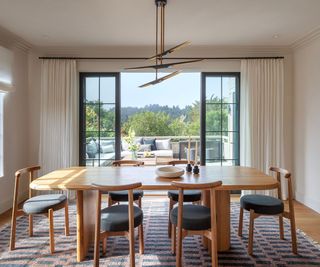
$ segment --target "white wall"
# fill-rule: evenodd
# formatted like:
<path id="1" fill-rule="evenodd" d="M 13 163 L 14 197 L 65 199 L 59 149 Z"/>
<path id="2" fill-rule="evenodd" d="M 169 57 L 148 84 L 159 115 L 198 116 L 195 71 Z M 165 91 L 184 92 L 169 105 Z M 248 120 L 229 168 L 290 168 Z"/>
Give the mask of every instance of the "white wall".
<path id="1" fill-rule="evenodd" d="M 19 48 L 10 46 L 8 48 L 13 50 L 14 54 L 13 75 L 14 77 L 15 91 L 6 94 L 4 98 L 4 168 L 4 177 L 0 178 L 0 213 L 12 207 L 12 200 L 14 185 L 14 175 L 15 171 L 28 165 L 29 163 L 28 155 L 29 149 L 29 144 L 28 140 L 29 136 L 28 130 L 29 125 L 28 110 L 28 72 L 27 74 L 28 60 L 27 53 Z M 25 196 L 28 189 L 26 182 L 28 180 L 24 180 L 20 186 L 21 197 Z M 2 36 L 0 34 L 0 42 Z"/>
<path id="2" fill-rule="evenodd" d="M 320 195 L 319 191 L 320 187 L 320 37 L 294 51 L 294 141 L 294 157 L 293 161 L 294 165 L 295 192 L 297 200 L 317 211 L 320 212 Z"/>

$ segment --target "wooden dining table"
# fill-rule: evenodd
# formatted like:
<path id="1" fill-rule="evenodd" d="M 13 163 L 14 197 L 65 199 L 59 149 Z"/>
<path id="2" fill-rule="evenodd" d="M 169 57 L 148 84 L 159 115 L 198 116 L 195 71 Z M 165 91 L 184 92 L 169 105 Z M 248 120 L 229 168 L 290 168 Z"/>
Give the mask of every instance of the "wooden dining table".
<path id="1" fill-rule="evenodd" d="M 253 168 L 236 166 L 200 166 L 200 174 L 186 173 L 179 178 L 168 178 L 158 177 L 155 172 L 156 166 L 133 167 L 129 166 L 123 166 L 121 167 L 73 167 L 54 171 L 36 179 L 30 184 L 31 188 L 37 190 L 76 190 L 77 194 L 76 204 L 77 206 L 77 261 L 81 261 L 86 257 L 90 245 L 93 241 L 94 234 L 96 198 L 97 193 L 91 184 L 112 185 L 123 185 L 138 182 L 142 183 L 141 189 L 146 190 L 170 190 L 177 189 L 170 183 L 174 180 L 177 180 L 192 184 L 212 182 L 222 180 L 222 186 L 218 187 L 216 195 L 217 223 L 217 242 L 219 251 L 225 251 L 230 249 L 230 190 L 261 190 L 274 189 L 278 187 L 278 183 L 275 178 Z M 203 191 L 203 201 L 205 205 L 209 206 L 209 194 Z M 206 245 L 206 239 L 203 244 Z"/>

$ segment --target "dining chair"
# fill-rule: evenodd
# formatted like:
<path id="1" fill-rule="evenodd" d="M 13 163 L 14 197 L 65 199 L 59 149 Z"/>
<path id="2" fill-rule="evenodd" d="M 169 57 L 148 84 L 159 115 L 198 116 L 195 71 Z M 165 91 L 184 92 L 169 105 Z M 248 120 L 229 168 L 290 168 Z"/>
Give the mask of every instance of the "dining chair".
<path id="1" fill-rule="evenodd" d="M 243 214 L 245 210 L 250 212 L 249 233 L 248 248 L 248 254 L 251 255 L 253 254 L 253 246 L 254 224 L 254 219 L 255 219 L 263 215 L 275 216 L 279 216 L 279 225 L 280 239 L 284 239 L 283 217 L 284 217 L 290 220 L 291 233 L 292 251 L 295 254 L 297 254 L 297 246 L 296 233 L 295 220 L 293 199 L 292 186 L 291 173 L 285 169 L 274 167 L 270 167 L 270 171 L 275 173 L 279 184 L 278 187 L 278 198 L 269 196 L 253 194 L 254 195 L 245 195 L 240 198 L 240 211 L 239 222 L 238 235 L 242 237 L 243 219 Z M 285 177 L 287 182 L 289 211 L 285 211 L 284 206 L 282 199 L 281 176 Z"/>
<path id="2" fill-rule="evenodd" d="M 33 181 L 36 171 L 40 170 L 40 166 L 32 166 L 34 167 L 29 167 L 18 170 L 15 174 L 15 182 L 12 213 L 11 229 L 10 246 L 10 250 L 15 250 L 16 226 L 16 220 L 18 216 L 28 215 L 29 219 L 29 237 L 33 236 L 33 215 L 38 214 L 43 214 L 48 216 L 49 222 L 50 250 L 51 254 L 53 254 L 55 249 L 54 246 L 54 229 L 53 212 L 60 209 L 65 208 L 65 235 L 68 236 L 69 234 L 69 225 L 68 208 L 68 204 L 67 197 L 63 194 L 50 194 L 44 195 L 32 196 L 32 190 L 29 186 L 29 197 L 23 204 L 21 209 L 18 208 L 19 188 L 20 180 L 22 176 L 29 175 L 29 184 Z"/>
<path id="3" fill-rule="evenodd" d="M 95 231 L 94 254 L 94 266 L 99 266 L 100 250 L 100 241 L 103 240 L 103 254 L 105 255 L 107 251 L 107 238 L 113 236 L 126 236 L 129 240 L 130 262 L 131 267 L 135 267 L 135 247 L 134 228 L 138 227 L 139 233 L 139 249 L 140 255 L 144 253 L 143 221 L 143 211 L 138 207 L 132 204 L 134 200 L 133 195 L 133 190 L 141 187 L 142 183 L 134 183 L 134 184 L 107 186 L 103 185 L 93 184 L 93 188 L 97 189 L 97 199 L 96 218 Z M 101 209 L 101 196 L 104 191 L 122 191 L 127 189 L 128 195 L 128 204 L 116 205 Z"/>
<path id="4" fill-rule="evenodd" d="M 109 194 L 108 201 L 108 205 L 110 206 L 116 203 L 125 202 L 129 201 L 128 200 L 128 192 L 124 190 L 125 191 L 109 192 L 104 192 L 104 194 L 108 193 Z M 135 166 L 137 167 L 145 165 L 143 161 L 133 160 L 132 160 L 115 160 L 117 161 L 113 161 L 112 166 L 116 167 L 125 166 Z M 141 200 L 144 194 L 143 190 L 134 190 L 133 192 L 133 196 L 134 200 L 138 205 L 141 209 Z"/>
<path id="5" fill-rule="evenodd" d="M 178 202 L 179 192 L 178 190 L 169 190 L 167 194 L 168 194 L 169 200 L 169 210 L 168 229 L 168 235 L 170 239 L 171 237 L 171 228 L 172 230 L 170 219 L 170 213 L 176 203 Z M 184 192 L 184 196 L 183 201 L 186 202 L 200 202 L 201 200 L 201 191 L 199 190 L 187 190 L 185 191 Z M 168 165 L 173 165 L 171 166 L 179 165 L 188 164 L 188 160 L 173 160 L 168 162 Z M 194 162 L 190 160 L 190 164 L 194 165 Z"/>
<path id="6" fill-rule="evenodd" d="M 170 214 L 170 218 L 172 225 L 172 234 L 171 238 L 172 242 L 172 254 L 176 253 L 176 267 L 182 267 L 182 241 L 186 236 L 195 235 L 201 235 L 211 240 L 211 260 L 212 266 L 218 266 L 217 243 L 217 231 L 216 200 L 216 196 L 215 192 L 216 188 L 222 185 L 222 181 L 218 181 L 210 183 L 202 183 L 192 184 L 173 181 L 171 184 L 179 189 L 178 207 L 173 208 Z M 189 189 L 210 190 L 210 208 L 205 206 L 199 205 L 184 204 L 184 190 L 191 190 Z M 176 231 L 178 232 L 176 237 Z"/>

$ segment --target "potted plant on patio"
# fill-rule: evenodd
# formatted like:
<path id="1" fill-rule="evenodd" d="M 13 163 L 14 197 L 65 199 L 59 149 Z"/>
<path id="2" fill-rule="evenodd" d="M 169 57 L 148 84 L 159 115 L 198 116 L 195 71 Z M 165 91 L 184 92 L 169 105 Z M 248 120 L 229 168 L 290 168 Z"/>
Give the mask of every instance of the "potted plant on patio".
<path id="1" fill-rule="evenodd" d="M 128 132 L 128 136 L 125 136 L 124 139 L 127 142 L 128 146 L 128 150 L 131 151 L 133 160 L 137 159 L 137 151 L 139 150 L 140 146 L 140 144 L 138 143 L 136 143 L 135 136 L 135 132 L 134 130 L 130 128 Z"/>

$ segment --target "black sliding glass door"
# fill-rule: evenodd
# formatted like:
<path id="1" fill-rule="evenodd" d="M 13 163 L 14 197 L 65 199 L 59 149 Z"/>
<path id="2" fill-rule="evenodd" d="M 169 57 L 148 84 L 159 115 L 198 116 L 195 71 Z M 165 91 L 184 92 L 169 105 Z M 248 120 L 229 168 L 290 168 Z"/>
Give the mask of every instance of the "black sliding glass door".
<path id="1" fill-rule="evenodd" d="M 80 73 L 80 139 L 80 157 L 79 159 L 80 165 L 87 166 L 109 166 L 113 160 L 119 158 L 120 148 L 120 142 L 119 138 L 120 134 L 119 120 L 120 116 L 120 84 L 119 73 Z"/>

